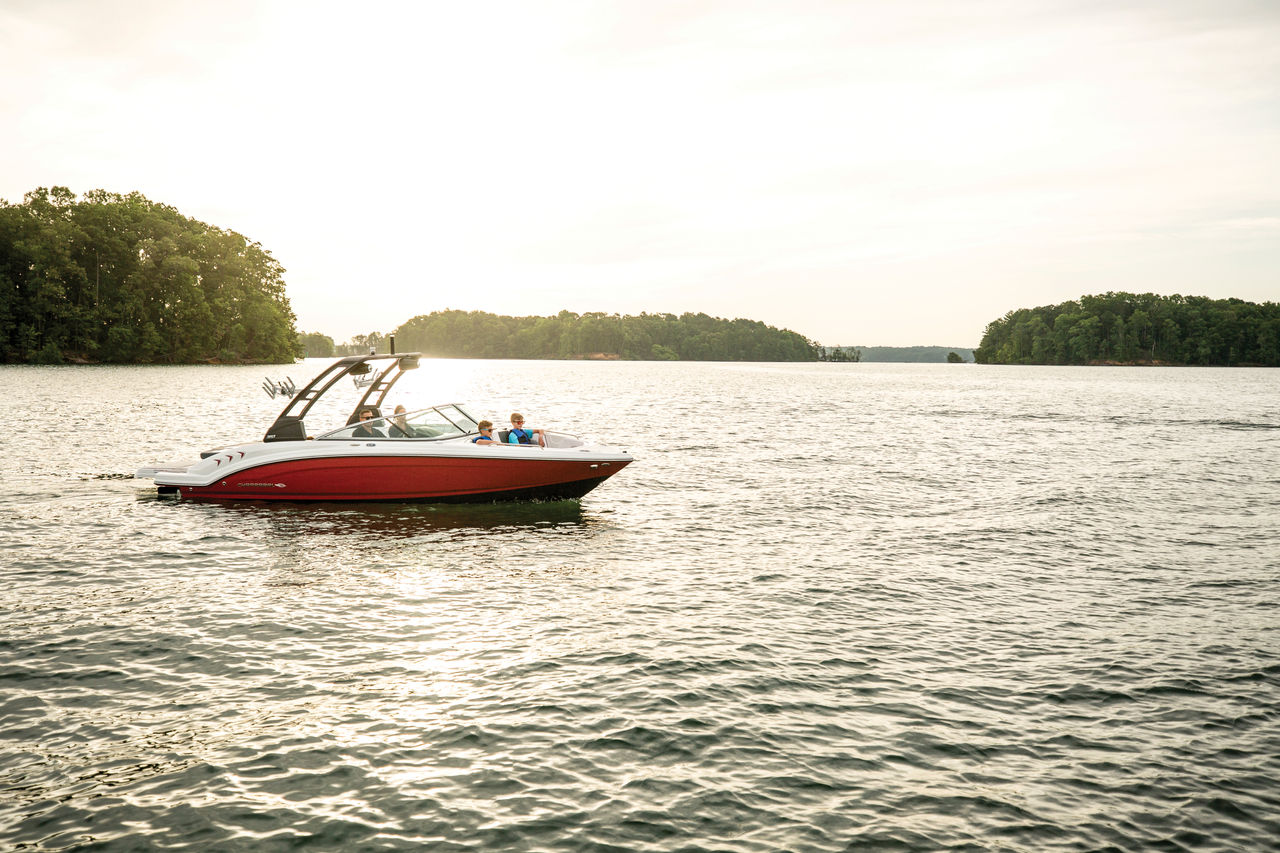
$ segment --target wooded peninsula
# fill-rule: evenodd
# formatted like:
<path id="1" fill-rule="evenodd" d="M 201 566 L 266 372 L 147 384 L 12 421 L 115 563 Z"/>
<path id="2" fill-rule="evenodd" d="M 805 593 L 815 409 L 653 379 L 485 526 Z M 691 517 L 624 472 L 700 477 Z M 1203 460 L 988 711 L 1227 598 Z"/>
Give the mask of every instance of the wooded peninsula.
<path id="1" fill-rule="evenodd" d="M 1240 300 L 1173 295 L 1119 293 L 1086 296 L 1056 305 L 1016 310 L 989 324 L 974 355 L 977 363 L 1058 365 L 1127 364 L 1225 366 L 1280 366 L 1280 304 L 1269 302 L 1258 304 Z"/>
<path id="2" fill-rule="evenodd" d="M 29 192 L 21 205 L 0 202 L 0 361 L 50 363 L 66 361 L 128 363 L 291 362 L 301 351 L 283 279 L 284 269 L 264 248 L 235 232 L 204 224 L 134 192 L 126 196 L 95 189 L 80 200 L 67 188 L 57 187 Z"/>
<path id="3" fill-rule="evenodd" d="M 814 361 L 819 357 L 818 346 L 797 333 L 750 320 L 714 318 L 702 313 L 621 315 L 598 313 L 578 314 L 564 310 L 553 316 L 511 317 L 479 311 L 444 310 L 411 318 L 394 331 L 397 350 L 416 351 L 432 357 L 471 358 L 675 360 L 712 361 Z M 383 334 L 358 335 L 345 348 L 311 334 L 302 337 L 308 355 L 323 356 L 337 352 L 367 352 L 369 348 L 387 349 Z"/>

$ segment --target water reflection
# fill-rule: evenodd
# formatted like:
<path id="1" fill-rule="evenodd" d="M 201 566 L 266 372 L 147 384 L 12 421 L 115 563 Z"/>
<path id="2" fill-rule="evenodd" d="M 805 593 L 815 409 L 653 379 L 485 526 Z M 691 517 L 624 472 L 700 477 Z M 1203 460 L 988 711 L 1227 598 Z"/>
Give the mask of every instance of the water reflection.
<path id="1" fill-rule="evenodd" d="M 471 534 L 506 533 L 515 528 L 559 526 L 589 527 L 598 520 L 584 509 L 579 500 L 510 502 L 481 504 L 385 504 L 328 502 L 314 505 L 295 503 L 259 502 L 188 502 L 166 497 L 174 513 L 189 513 L 202 524 L 228 524 L 262 528 L 272 536 L 286 538 L 324 536 L 374 537 L 378 539 L 408 539 L 455 531 Z M 156 500 L 155 496 L 145 497 L 141 500 Z"/>

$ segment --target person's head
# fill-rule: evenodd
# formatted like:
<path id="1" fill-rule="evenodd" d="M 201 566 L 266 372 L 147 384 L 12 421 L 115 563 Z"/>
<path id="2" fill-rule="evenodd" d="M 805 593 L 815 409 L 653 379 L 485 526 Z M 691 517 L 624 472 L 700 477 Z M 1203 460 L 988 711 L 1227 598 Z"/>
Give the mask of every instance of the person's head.
<path id="1" fill-rule="evenodd" d="M 404 405 L 400 404 L 395 407 L 394 412 L 395 415 L 402 415 L 406 413 L 406 409 Z"/>
<path id="2" fill-rule="evenodd" d="M 492 422 L 487 420 L 483 420 L 478 423 L 478 430 L 483 434 L 488 432 L 492 430 L 493 426 Z"/>
<path id="3" fill-rule="evenodd" d="M 510 421 L 516 428 L 522 428 L 524 423 L 524 417 L 520 413 L 516 412 L 511 414 Z"/>
<path id="4" fill-rule="evenodd" d="M 360 411 L 359 416 L 359 421 L 364 422 L 373 419 L 373 410 L 366 408 Z"/>

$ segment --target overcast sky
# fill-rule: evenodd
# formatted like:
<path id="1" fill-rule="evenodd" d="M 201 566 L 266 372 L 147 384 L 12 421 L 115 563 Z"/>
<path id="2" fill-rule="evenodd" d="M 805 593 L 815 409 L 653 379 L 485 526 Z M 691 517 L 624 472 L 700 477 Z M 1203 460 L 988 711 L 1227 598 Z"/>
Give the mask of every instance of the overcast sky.
<path id="1" fill-rule="evenodd" d="M 446 307 L 506 314 L 692 312 L 760 320 L 828 344 L 974 346 L 987 323 L 1008 311 L 1113 290 L 1280 300 L 1280 1 L 966 0 L 703 2 L 696 0 L 345 3 L 142 0 L 0 0 L 0 197 L 14 202 L 39 185 L 134 192 L 259 242 L 283 264 L 298 327 L 344 340 Z"/>

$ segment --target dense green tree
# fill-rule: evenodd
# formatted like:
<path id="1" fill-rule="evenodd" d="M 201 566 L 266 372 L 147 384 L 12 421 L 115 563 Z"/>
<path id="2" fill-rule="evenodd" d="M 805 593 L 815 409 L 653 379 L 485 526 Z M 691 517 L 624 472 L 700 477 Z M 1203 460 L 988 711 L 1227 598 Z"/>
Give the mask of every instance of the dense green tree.
<path id="1" fill-rule="evenodd" d="M 125 196 L 95 189 L 79 199 L 66 187 L 34 189 L 20 205 L 0 201 L 0 360 L 8 362 L 70 358 L 78 360 L 183 363 L 215 360 L 269 362 L 291 361 L 301 351 L 284 285 L 282 267 L 266 250 L 237 233 L 198 222 L 135 192 Z"/>
<path id="2" fill-rule="evenodd" d="M 298 335 L 298 341 L 304 352 L 306 358 L 330 358 L 334 356 L 335 346 L 332 337 L 318 333 L 300 333 Z"/>
<path id="3" fill-rule="evenodd" d="M 1280 304 L 1269 302 L 1258 304 L 1235 299 L 1215 300 L 1205 297 L 1161 296 L 1153 294 L 1106 293 L 1056 305 L 1012 311 L 988 325 L 974 359 L 981 363 L 1024 364 L 1154 363 L 1174 364 L 1280 366 Z"/>
<path id="4" fill-rule="evenodd" d="M 809 361 L 818 359 L 818 347 L 799 334 L 750 320 L 713 318 L 705 314 L 623 316 L 603 313 L 576 314 L 565 310 L 552 317 L 508 317 L 482 312 L 441 311 L 412 318 L 395 331 L 398 349 L 443 357 L 525 358 L 575 358 L 608 357 L 638 360 Z M 352 345 L 367 338 L 357 335 Z"/>

